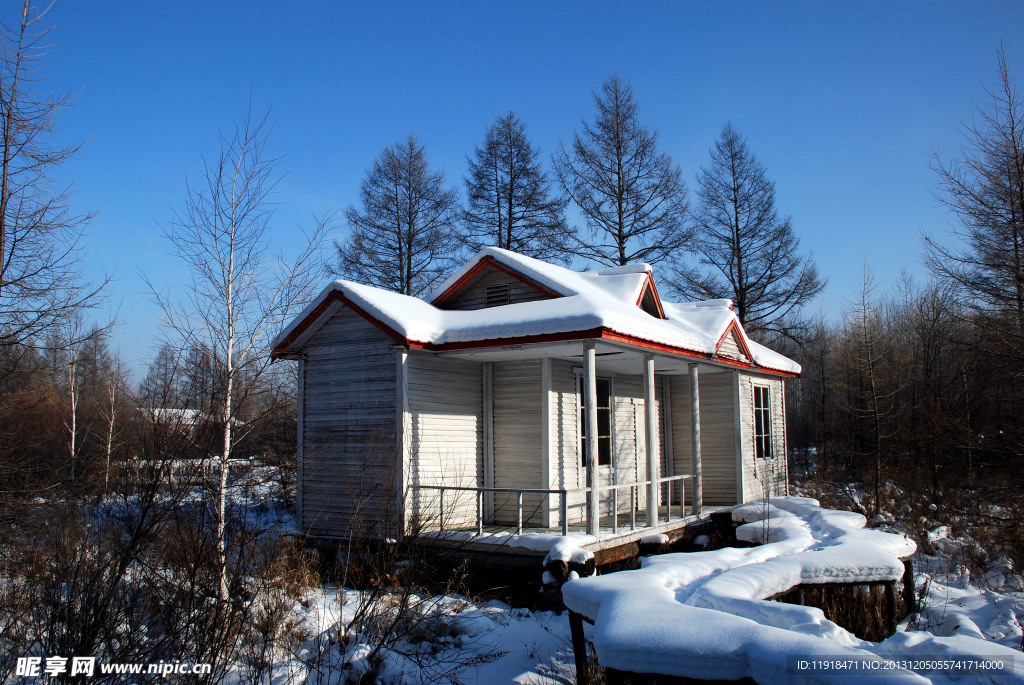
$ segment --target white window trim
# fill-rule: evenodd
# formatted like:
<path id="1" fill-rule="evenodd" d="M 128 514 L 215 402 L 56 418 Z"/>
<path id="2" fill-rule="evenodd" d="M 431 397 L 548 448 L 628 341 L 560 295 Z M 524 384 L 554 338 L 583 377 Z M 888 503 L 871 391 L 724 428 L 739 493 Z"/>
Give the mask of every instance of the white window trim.
<path id="1" fill-rule="evenodd" d="M 770 460 L 775 458 L 775 436 L 773 410 L 774 395 L 771 384 L 751 381 L 752 393 L 752 421 L 753 455 L 755 462 L 758 458 Z M 757 400 L 758 390 L 763 388 L 767 393 L 767 406 L 761 410 L 767 412 L 766 432 L 768 451 L 767 456 L 758 457 L 757 411 L 758 413 Z"/>
<path id="2" fill-rule="evenodd" d="M 585 487 L 586 473 L 586 467 L 582 462 L 582 446 L 583 426 L 581 420 L 583 412 L 583 367 L 572 367 L 576 377 L 577 425 L 575 456 L 579 478 L 580 487 Z M 614 374 L 596 374 L 596 378 L 600 380 L 607 380 L 609 384 L 610 442 L 610 464 L 604 465 L 599 464 L 598 469 L 606 468 L 611 469 L 614 474 L 617 467 L 616 442 L 616 407 L 615 380 Z"/>

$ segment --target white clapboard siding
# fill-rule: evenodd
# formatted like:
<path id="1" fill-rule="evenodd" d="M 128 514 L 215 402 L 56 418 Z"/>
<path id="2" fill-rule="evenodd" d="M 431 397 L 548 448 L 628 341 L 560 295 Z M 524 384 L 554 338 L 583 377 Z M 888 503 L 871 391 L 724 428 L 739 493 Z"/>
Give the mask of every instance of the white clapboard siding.
<path id="1" fill-rule="evenodd" d="M 494 486 L 498 488 L 517 488 L 546 489 L 547 485 L 542 462 L 542 415 L 541 360 L 494 362 L 492 366 L 492 378 L 494 454 Z M 494 516 L 496 522 L 514 524 L 517 518 L 516 496 L 496 493 L 494 497 Z M 523 524 L 538 525 L 542 518 L 546 497 L 526 494 L 523 499 Z"/>
<path id="2" fill-rule="evenodd" d="M 609 377 L 613 408 L 612 441 L 614 452 L 615 471 L 611 466 L 601 466 L 598 475 L 599 486 L 629 483 L 646 479 L 646 460 L 645 456 L 643 378 L 639 375 L 616 374 Z M 577 364 L 556 360 L 552 366 L 552 407 L 551 415 L 556 438 L 554 450 L 557 467 L 557 485 L 553 483 L 551 487 L 586 488 L 586 470 L 582 463 L 581 448 L 581 367 Z M 661 394 L 664 389 L 664 378 L 656 377 L 656 402 L 658 410 L 659 435 L 656 441 L 664 474 L 664 420 Z M 578 523 L 585 519 L 586 493 L 576 492 L 568 498 L 570 523 Z M 619 510 L 628 510 L 629 491 L 622 488 L 618 502 Z M 601 512 L 607 514 L 611 504 L 610 495 L 602 495 Z M 642 507 L 646 500 L 645 493 L 638 492 L 637 506 Z"/>
<path id="3" fill-rule="evenodd" d="M 718 349 L 718 354 L 728 356 L 737 359 L 746 359 L 734 333 L 731 330 L 722 341 Z"/>
<path id="4" fill-rule="evenodd" d="M 585 486 L 585 471 L 581 463 L 580 445 L 578 377 L 573 362 L 552 359 L 551 416 L 553 437 L 552 446 L 552 481 L 549 488 L 572 490 Z M 585 496 L 577 493 L 569 497 L 567 503 L 570 523 L 583 521 Z M 555 500 L 550 506 L 558 507 L 559 503 Z"/>
<path id="5" fill-rule="evenodd" d="M 778 496 L 786 493 L 786 463 L 785 452 L 786 428 L 784 410 L 784 382 L 778 378 L 739 373 L 740 403 L 740 423 L 742 428 L 744 497 L 746 501 L 757 500 L 767 496 Z M 761 385 L 770 387 L 772 417 L 773 459 L 755 459 L 754 434 L 753 385 Z"/>
<path id="6" fill-rule="evenodd" d="M 342 308 L 303 345 L 302 384 L 302 477 L 301 528 L 311 535 L 333 537 L 391 535 L 398 522 L 397 499 L 394 486 L 397 466 L 396 442 L 396 364 L 390 338 L 349 308 Z"/>
<path id="7" fill-rule="evenodd" d="M 442 309 L 471 310 L 486 308 L 488 286 L 493 285 L 509 284 L 509 304 L 546 299 L 550 299 L 550 295 L 541 291 L 501 270 L 491 266 L 487 266 L 480 273 L 467 283 L 454 295 L 441 304 Z"/>
<path id="8" fill-rule="evenodd" d="M 418 491 L 419 485 L 445 485 L 463 487 L 478 487 L 483 484 L 482 433 L 482 367 L 480 363 L 438 357 L 428 352 L 410 351 L 406 366 L 409 420 L 408 437 L 409 477 L 412 488 L 412 517 L 430 530 L 437 526 L 441 512 L 441 494 L 435 490 Z M 476 495 L 471 492 L 446 492 L 444 499 L 444 527 L 474 525 L 476 521 Z"/>
<path id="9" fill-rule="evenodd" d="M 702 370 L 699 375 L 700 397 L 700 420 L 703 503 L 707 505 L 720 505 L 735 504 L 737 500 L 734 375 L 730 372 L 710 372 Z M 690 385 L 688 376 L 677 376 L 671 383 L 672 438 L 674 457 L 673 462 L 674 474 L 693 474 L 690 420 Z M 687 502 L 692 494 L 692 484 L 687 483 Z"/>

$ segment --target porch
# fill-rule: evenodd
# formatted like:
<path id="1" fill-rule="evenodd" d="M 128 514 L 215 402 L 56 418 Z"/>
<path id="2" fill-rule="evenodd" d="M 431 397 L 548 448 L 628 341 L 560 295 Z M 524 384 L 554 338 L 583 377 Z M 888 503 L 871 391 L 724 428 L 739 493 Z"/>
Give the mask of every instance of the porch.
<path id="1" fill-rule="evenodd" d="M 694 518 L 700 515 L 700 503 L 693 500 L 689 518 L 686 512 L 686 482 L 694 480 L 692 475 L 678 475 L 653 480 L 597 487 L 598 519 L 591 521 L 591 489 L 528 489 L 435 485 L 418 486 L 417 498 L 421 502 L 419 510 L 427 515 L 419 521 L 423 533 L 474 532 L 479 536 L 489 533 L 504 533 L 514 530 L 516 535 L 531 533 L 555 533 L 565 536 L 571 531 L 600 536 L 602 532 L 610 531 L 612 535 L 619 535 L 620 528 L 630 532 L 653 530 L 661 525 Z M 540 509 L 527 512 L 524 503 L 526 495 L 538 495 L 547 500 L 554 499 L 557 503 L 560 524 L 556 527 L 530 524 Z M 514 525 L 497 522 L 493 515 L 488 516 L 485 502 L 490 498 L 503 498 L 514 501 L 516 514 Z M 463 515 L 452 516 L 452 509 L 463 509 L 468 498 L 475 501 L 475 520 L 470 526 Z M 648 500 L 648 505 L 640 508 L 642 490 L 651 491 L 652 486 L 659 496 Z M 423 506 L 424 492 L 437 495 L 425 498 L 437 507 Z M 569 515 L 572 508 L 583 509 L 583 517 Z M 679 493 L 673 500 L 673 492 Z M 570 507 L 570 501 L 578 502 Z"/>
<path id="2" fill-rule="evenodd" d="M 408 532 L 416 534 L 546 531 L 563 535 L 576 530 L 596 537 L 646 530 L 699 515 L 704 504 L 735 505 L 741 476 L 735 428 L 737 377 L 733 370 L 666 356 L 658 357 L 623 344 L 577 340 L 524 348 L 436 353 L 413 351 L 399 354 L 403 396 L 404 508 Z M 704 469 L 701 424 L 712 438 L 710 470 Z M 702 418 L 700 401 L 706 397 L 711 406 Z M 704 475 L 710 471 L 710 499 Z M 712 381 L 702 391 L 705 375 Z"/>

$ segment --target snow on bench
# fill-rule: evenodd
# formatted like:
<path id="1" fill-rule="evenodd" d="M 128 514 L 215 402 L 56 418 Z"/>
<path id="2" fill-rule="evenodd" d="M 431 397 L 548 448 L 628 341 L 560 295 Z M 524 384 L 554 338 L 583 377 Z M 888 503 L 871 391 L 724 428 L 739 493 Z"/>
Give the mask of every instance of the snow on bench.
<path id="1" fill-rule="evenodd" d="M 737 530 L 737 539 L 763 544 L 750 548 L 727 548 L 714 551 L 644 557 L 642 569 L 571 581 L 561 588 L 566 606 L 594 622 L 594 645 L 600 665 L 625 671 L 708 679 L 737 680 L 748 676 L 764 683 L 849 682 L 850 672 L 809 674 L 793 670 L 793 657 L 872 660 L 897 657 L 962 658 L 999 656 L 1013 662 L 1015 675 L 1024 678 L 1024 658 L 1013 650 L 965 636 L 940 638 L 924 633 L 899 633 L 879 644 L 861 640 L 826 618 L 820 609 L 767 600 L 800 584 L 853 583 L 900 580 L 905 570 L 901 559 L 914 553 L 917 545 L 909 538 L 864 528 L 866 520 L 860 514 L 823 509 L 814 499 L 790 497 L 735 507 L 732 520 L 744 523 Z M 953 682 L 952 677 L 906 671 L 872 672 L 871 683 L 908 683 Z"/>

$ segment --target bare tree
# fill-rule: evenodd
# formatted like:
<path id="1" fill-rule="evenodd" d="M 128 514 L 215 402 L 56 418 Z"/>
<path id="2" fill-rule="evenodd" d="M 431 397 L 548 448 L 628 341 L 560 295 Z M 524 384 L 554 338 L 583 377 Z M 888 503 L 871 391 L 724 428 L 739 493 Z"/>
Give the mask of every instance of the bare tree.
<path id="1" fill-rule="evenodd" d="M 276 171 L 278 160 L 267 155 L 267 142 L 273 130 L 267 115 L 254 118 L 251 107 L 245 119 L 221 137 L 221 150 L 212 162 L 204 160 L 203 176 L 198 184 L 188 183 L 184 204 L 164 230 L 173 247 L 173 253 L 188 265 L 192 276 L 185 301 L 178 302 L 153 288 L 171 331 L 184 340 L 187 348 L 207 355 L 220 378 L 214 405 L 221 436 L 218 455 L 219 479 L 216 496 L 216 541 L 219 556 L 220 598 L 225 601 L 229 595 L 226 548 L 226 497 L 230 459 L 236 438 L 234 431 L 240 408 L 269 365 L 272 337 L 313 297 L 321 274 L 320 247 L 331 224 L 331 215 L 316 219 L 314 229 L 302 239 L 299 253 L 290 264 L 270 253 L 272 207 L 271 195 L 280 178 Z"/>
<path id="2" fill-rule="evenodd" d="M 120 437 L 121 425 L 124 421 L 121 411 L 126 393 L 126 372 L 123 362 L 120 357 L 116 357 L 103 380 L 104 387 L 102 394 L 97 396 L 96 401 L 98 411 L 103 422 L 103 431 L 101 437 L 103 441 L 104 467 L 104 479 L 103 496 L 108 495 L 110 483 L 111 462 L 113 454 L 120 444 Z"/>
<path id="3" fill-rule="evenodd" d="M 71 95 L 46 91 L 42 85 L 48 28 L 41 27 L 49 7 L 39 10 L 28 0 L 22 0 L 19 22 L 15 26 L 0 25 L 0 204 L 0 344 L 26 344 L 75 311 L 95 305 L 107 278 L 96 284 L 81 274 L 83 229 L 91 215 L 75 213 L 71 208 L 72 187 L 59 185 L 57 174 L 60 166 L 79 151 L 79 145 L 60 146 L 52 140 L 57 116 L 71 103 Z"/>
<path id="4" fill-rule="evenodd" d="M 473 157 L 468 158 L 469 174 L 465 180 L 469 207 L 463 212 L 464 240 L 473 251 L 491 245 L 541 259 L 564 259 L 567 255 L 567 234 L 569 230 L 564 215 L 565 199 L 551 196 L 550 182 L 539 160 L 539 152 L 527 138 L 524 124 L 512 110 L 499 117 L 488 129 L 483 146 L 476 147 Z"/>
<path id="5" fill-rule="evenodd" d="M 957 215 L 960 223 L 953 229 L 954 245 L 946 246 L 925 235 L 926 263 L 935 275 L 954 286 L 954 292 L 971 313 L 974 320 L 993 333 L 991 351 L 1000 356 L 1011 354 L 1018 372 L 1024 356 L 1024 101 L 1015 84 L 1001 47 L 998 54 L 999 84 L 996 90 L 990 91 L 988 104 L 975 106 L 973 119 L 963 126 L 964 144 L 957 159 L 946 161 L 936 152 L 931 166 L 940 180 L 936 197 Z"/>
<path id="6" fill-rule="evenodd" d="M 386 147 L 376 159 L 361 185 L 361 210 L 351 206 L 345 212 L 352 233 L 346 241 L 337 244 L 340 274 L 363 283 L 409 295 L 418 295 L 429 291 L 451 272 L 460 248 L 456 230 L 458 203 L 456 189 L 447 187 L 444 172 L 430 170 L 425 148 L 413 134 L 405 142 Z"/>
<path id="7" fill-rule="evenodd" d="M 594 122 L 582 121 L 569 150 L 561 144 L 553 159 L 556 175 L 565 193 L 580 208 L 590 234 L 585 238 L 576 235 L 572 246 L 582 256 L 611 266 L 640 261 L 655 263 L 668 258 L 688 241 L 689 234 L 684 222 L 687 206 L 687 191 L 679 169 L 667 154 L 657 152 L 657 132 L 652 132 L 640 122 L 631 84 L 614 74 L 592 95 L 597 112 Z"/>
<path id="8" fill-rule="evenodd" d="M 799 254 L 799 241 L 794 234 L 789 217 L 779 216 L 775 208 L 775 188 L 756 156 L 749 151 L 745 138 L 728 122 L 710 151 L 711 165 L 701 168 L 697 176 L 700 205 L 692 216 L 696 231 L 691 247 L 697 264 L 678 263 L 672 284 L 683 298 L 693 300 L 729 298 L 733 300 L 737 316 L 750 334 L 782 334 L 793 338 L 808 325 L 797 317 L 800 309 L 825 288 L 826 281 L 820 277 L 812 258 Z"/>

